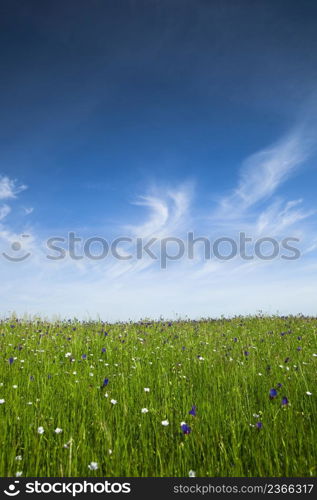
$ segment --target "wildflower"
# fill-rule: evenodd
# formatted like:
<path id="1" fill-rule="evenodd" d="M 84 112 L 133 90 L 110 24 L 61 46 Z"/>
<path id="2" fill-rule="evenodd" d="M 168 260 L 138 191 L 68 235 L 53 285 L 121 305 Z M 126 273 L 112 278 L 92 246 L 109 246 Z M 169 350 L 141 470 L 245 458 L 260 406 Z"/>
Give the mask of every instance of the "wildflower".
<path id="1" fill-rule="evenodd" d="M 260 421 L 259 420 L 256 424 L 256 426 L 259 430 L 260 429 L 263 427 L 263 423 Z"/>
<path id="2" fill-rule="evenodd" d="M 169 425 L 169 421 L 166 419 L 167 420 L 164 420 L 160 423 L 164 426 L 168 426 Z"/>
<path id="3" fill-rule="evenodd" d="M 146 388 L 148 387 L 144 388 L 144 392 L 150 392 L 150 388 Z"/>
<path id="4" fill-rule="evenodd" d="M 54 431 L 56 434 L 59 434 L 63 432 L 63 430 L 62 429 L 57 427 Z"/>
<path id="5" fill-rule="evenodd" d="M 110 403 L 114 405 L 117 404 L 117 400 L 113 399 L 112 398 L 110 402 L 112 402 Z"/>
<path id="6" fill-rule="evenodd" d="M 282 404 L 281 402 L 282 406 L 287 406 L 289 402 L 287 397 L 283 397 L 282 400 Z"/>
<path id="7" fill-rule="evenodd" d="M 286 359 L 285 357 L 284 363 L 287 363 L 288 362 L 290 358 L 288 356 Z"/>
<path id="8" fill-rule="evenodd" d="M 317 354 L 315 353 L 313 353 L 313 357 L 317 357 Z"/>
<path id="9" fill-rule="evenodd" d="M 190 415 L 195 416 L 196 416 L 196 407 L 194 404 L 189 412 Z"/>
<path id="10" fill-rule="evenodd" d="M 70 357 L 71 355 L 70 351 L 69 353 L 68 351 L 65 355 L 66 358 Z"/>
<path id="11" fill-rule="evenodd" d="M 21 477 L 23 473 L 23 471 L 17 471 L 15 475 L 17 477 Z"/>
<path id="12" fill-rule="evenodd" d="M 0 404 L 4 404 L 5 403 L 5 399 L 0 399 Z"/>
<path id="13" fill-rule="evenodd" d="M 269 394 L 270 399 L 273 399 L 277 397 L 277 393 L 278 394 L 276 389 L 275 388 L 271 388 L 273 389 L 270 389 Z"/>
<path id="14" fill-rule="evenodd" d="M 302 349 L 302 347 L 298 346 L 297 349 L 297 351 L 301 351 Z"/>
<path id="15" fill-rule="evenodd" d="M 43 434 L 45 432 L 43 426 L 39 426 L 41 427 L 38 427 L 37 431 L 39 434 Z"/>
<path id="16" fill-rule="evenodd" d="M 90 372 L 89 375 L 91 377 L 95 376 L 94 375 L 94 373 Z"/>
<path id="17" fill-rule="evenodd" d="M 15 457 L 15 460 L 18 461 L 22 461 L 22 457 L 23 456 L 19 455 Z"/>
<path id="18" fill-rule="evenodd" d="M 260 415 L 255 413 L 253 413 L 253 417 L 255 418 L 259 418 Z"/>
<path id="19" fill-rule="evenodd" d="M 11 386 L 15 389 L 17 389 L 19 387 L 16 385 Z"/>
<path id="20" fill-rule="evenodd" d="M 101 351 L 103 353 L 107 352 L 106 351 L 106 348 L 103 347 Z"/>
<path id="21" fill-rule="evenodd" d="M 191 430 L 191 429 L 187 424 L 183 422 L 181 425 L 181 430 L 182 428 L 183 433 L 187 435 L 190 434 Z"/>
<path id="22" fill-rule="evenodd" d="M 196 472 L 192 470 L 190 470 L 188 474 L 189 477 L 196 477 Z"/>
<path id="23" fill-rule="evenodd" d="M 281 388 L 282 386 L 281 382 L 280 384 L 279 382 L 277 385 L 278 388 Z"/>
<path id="24" fill-rule="evenodd" d="M 237 342 L 238 340 L 237 336 L 236 338 L 235 336 L 233 339 L 234 342 Z"/>
<path id="25" fill-rule="evenodd" d="M 249 356 L 250 352 L 249 354 L 249 351 L 244 351 L 244 355 L 247 356 Z"/>
<path id="26" fill-rule="evenodd" d="M 308 391 L 307 390 L 306 395 L 311 396 L 312 394 L 312 393 Z"/>
<path id="27" fill-rule="evenodd" d="M 8 359 L 10 365 L 12 365 L 13 361 L 14 363 L 14 358 L 12 357 L 10 357 L 9 360 Z"/>
<path id="28" fill-rule="evenodd" d="M 107 378 L 105 378 L 101 387 L 102 388 L 106 387 L 108 385 L 109 381 L 109 379 Z"/>
<path id="29" fill-rule="evenodd" d="M 88 359 L 87 358 L 87 355 L 85 354 L 84 354 L 80 357 L 84 360 Z"/>
<path id="30" fill-rule="evenodd" d="M 146 414 L 144 413 L 148 413 L 149 410 L 146 408 L 142 408 L 141 411 L 141 413 Z"/>
<path id="31" fill-rule="evenodd" d="M 88 466 L 89 470 L 97 470 L 98 468 L 98 463 L 96 462 L 91 462 Z"/>

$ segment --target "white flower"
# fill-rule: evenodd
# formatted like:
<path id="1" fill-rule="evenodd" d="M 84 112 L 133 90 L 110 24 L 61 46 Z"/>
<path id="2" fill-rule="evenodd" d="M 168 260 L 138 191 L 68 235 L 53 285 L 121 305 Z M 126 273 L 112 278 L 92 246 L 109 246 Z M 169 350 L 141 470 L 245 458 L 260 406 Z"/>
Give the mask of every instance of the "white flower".
<path id="1" fill-rule="evenodd" d="M 192 470 L 190 470 L 188 475 L 190 476 L 188 477 L 196 477 L 196 472 Z"/>
<path id="2" fill-rule="evenodd" d="M 148 387 L 144 388 L 144 392 L 150 392 L 150 388 L 146 388 Z"/>
<path id="3" fill-rule="evenodd" d="M 141 411 L 141 413 L 148 413 L 149 410 L 146 408 L 142 408 Z"/>
<path id="4" fill-rule="evenodd" d="M 17 385 L 13 385 L 13 388 L 16 389 L 19 387 Z"/>
<path id="5" fill-rule="evenodd" d="M 313 357 L 317 357 L 317 354 L 315 353 L 313 353 Z"/>
<path id="6" fill-rule="evenodd" d="M 73 375 L 77 375 L 77 372 L 75 371 L 73 371 Z"/>
<path id="7" fill-rule="evenodd" d="M 45 432 L 43 426 L 39 426 L 41 427 L 38 427 L 37 431 L 39 434 L 43 434 Z"/>
<path id="8" fill-rule="evenodd" d="M 180 423 L 181 428 L 183 425 L 187 425 L 186 422 L 185 423 L 184 421 Z"/>
<path id="9" fill-rule="evenodd" d="M 113 399 L 112 398 L 110 402 L 112 402 L 110 403 L 114 405 L 117 404 L 117 400 Z"/>
<path id="10" fill-rule="evenodd" d="M 94 373 L 90 372 L 92 373 L 89 373 L 89 376 L 92 377 L 94 376 Z"/>
<path id="11" fill-rule="evenodd" d="M 112 449 L 109 449 L 108 452 L 110 456 L 112 453 Z"/>
<path id="12" fill-rule="evenodd" d="M 15 475 L 17 477 L 21 477 L 23 473 L 22 471 L 17 471 Z"/>
<path id="13" fill-rule="evenodd" d="M 164 426 L 168 426 L 169 425 L 169 421 L 166 419 L 167 420 L 164 420 L 160 423 Z"/>
<path id="14" fill-rule="evenodd" d="M 262 376 L 262 373 L 260 372 L 257 374 L 260 376 Z"/>
<path id="15" fill-rule="evenodd" d="M 261 416 L 255 413 L 253 413 L 253 417 L 255 418 L 259 418 Z"/>
<path id="16" fill-rule="evenodd" d="M 92 470 L 97 470 L 98 468 L 98 463 L 96 462 L 91 462 L 88 466 L 89 469 Z"/>
<path id="17" fill-rule="evenodd" d="M 33 404 L 30 400 L 27 404 L 28 405 L 32 405 Z"/>
<path id="18" fill-rule="evenodd" d="M 201 356 L 198 356 L 198 360 L 202 361 L 205 359 Z"/>
<path id="19" fill-rule="evenodd" d="M 0 404 L 4 404 L 5 403 L 5 399 L 0 399 Z"/>
<path id="20" fill-rule="evenodd" d="M 305 393 L 309 396 L 313 395 L 312 394 L 312 393 L 308 391 Z"/>
<path id="21" fill-rule="evenodd" d="M 59 434 L 63 432 L 63 430 L 62 429 L 57 427 L 54 431 L 56 434 Z"/>
<path id="22" fill-rule="evenodd" d="M 108 398 L 109 394 L 107 392 L 103 395 L 107 398 Z"/>
<path id="23" fill-rule="evenodd" d="M 70 351 L 69 353 L 68 351 L 65 355 L 66 358 L 70 357 L 71 355 Z"/>
<path id="24" fill-rule="evenodd" d="M 22 461 L 22 456 L 20 455 L 18 456 L 16 456 L 15 459 L 17 461 Z"/>

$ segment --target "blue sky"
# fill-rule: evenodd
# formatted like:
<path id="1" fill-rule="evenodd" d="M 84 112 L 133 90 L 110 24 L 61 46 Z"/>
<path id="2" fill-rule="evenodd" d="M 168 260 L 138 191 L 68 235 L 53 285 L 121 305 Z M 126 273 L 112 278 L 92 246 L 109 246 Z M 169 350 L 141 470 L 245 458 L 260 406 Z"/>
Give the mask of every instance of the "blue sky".
<path id="1" fill-rule="evenodd" d="M 0 240 L 1 252 L 9 252 L 11 243 L 19 240 L 32 255 L 25 262 L 13 263 L 0 256 L 2 280 L 1 312 L 87 317 L 100 317 L 111 320 L 146 317 L 207 316 L 270 312 L 315 314 L 316 273 L 315 248 L 317 237 L 315 218 L 316 155 L 317 7 L 313 2 L 278 1 L 130 0 L 43 2 L 1 1 L 0 11 L 2 59 L 0 85 Z M 45 258 L 45 240 L 51 236 L 65 236 L 70 230 L 84 238 L 98 236 L 110 239 L 121 234 L 133 237 L 168 236 L 183 237 L 188 231 L 213 239 L 220 236 L 235 236 L 242 231 L 255 238 L 265 235 L 280 239 L 288 235 L 300 238 L 301 258 L 295 261 L 245 262 L 238 258 L 228 262 L 204 261 L 199 254 L 193 263 L 183 258 L 162 271 L 154 261 L 115 262 L 111 259 L 49 262 Z M 27 243 L 20 235 L 28 233 Z"/>

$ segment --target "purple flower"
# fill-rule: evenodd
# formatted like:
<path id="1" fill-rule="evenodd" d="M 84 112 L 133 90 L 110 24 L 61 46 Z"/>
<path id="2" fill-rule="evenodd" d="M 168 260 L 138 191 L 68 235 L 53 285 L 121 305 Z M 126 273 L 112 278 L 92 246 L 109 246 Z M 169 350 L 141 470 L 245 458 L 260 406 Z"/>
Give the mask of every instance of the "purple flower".
<path id="1" fill-rule="evenodd" d="M 275 388 L 271 388 L 273 389 L 270 389 L 269 394 L 270 399 L 273 399 L 277 397 L 277 393 L 278 394 L 276 389 Z"/>
<path id="2" fill-rule="evenodd" d="M 249 354 L 249 351 L 244 351 L 244 355 L 247 356 L 249 356 L 250 352 Z"/>
<path id="3" fill-rule="evenodd" d="M 255 424 L 258 429 L 261 429 L 263 427 L 263 423 L 260 421 L 259 421 Z"/>
<path id="4" fill-rule="evenodd" d="M 12 365 L 13 361 L 14 363 L 14 358 L 12 357 L 10 357 L 9 360 L 8 359 L 10 365 Z"/>
<path id="5" fill-rule="evenodd" d="M 278 388 L 281 388 L 282 386 L 281 382 L 280 384 L 279 382 L 277 385 Z"/>
<path id="6" fill-rule="evenodd" d="M 88 359 L 87 358 L 87 355 L 85 354 L 84 354 L 80 357 L 84 360 Z"/>
<path id="7" fill-rule="evenodd" d="M 301 351 L 302 349 L 299 345 L 297 348 L 297 351 Z"/>
<path id="8" fill-rule="evenodd" d="M 238 340 L 237 336 L 236 338 L 235 336 L 233 339 L 234 342 L 237 342 Z"/>
<path id="9" fill-rule="evenodd" d="M 195 416 L 196 416 L 196 407 L 194 404 L 189 412 L 190 415 Z"/>
<path id="10" fill-rule="evenodd" d="M 282 399 L 282 404 L 281 402 L 282 406 L 287 406 L 289 402 L 287 397 L 284 396 Z"/>
<path id="11" fill-rule="evenodd" d="M 188 425 L 184 423 L 184 424 L 181 425 L 182 432 L 185 434 L 190 434 L 191 430 L 191 429 Z"/>
<path id="12" fill-rule="evenodd" d="M 101 351 L 103 352 L 101 353 L 105 353 L 106 352 L 106 348 L 104 346 Z"/>
<path id="13" fill-rule="evenodd" d="M 102 388 L 106 387 L 108 384 L 109 383 L 109 379 L 107 378 L 105 378 L 103 382 Z"/>

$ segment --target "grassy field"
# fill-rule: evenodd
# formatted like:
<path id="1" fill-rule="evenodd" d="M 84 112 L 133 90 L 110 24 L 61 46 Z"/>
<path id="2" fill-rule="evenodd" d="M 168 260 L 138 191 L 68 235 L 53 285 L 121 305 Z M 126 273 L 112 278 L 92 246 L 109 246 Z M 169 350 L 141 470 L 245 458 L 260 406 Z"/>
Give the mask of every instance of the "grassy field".
<path id="1" fill-rule="evenodd" d="M 158 476 L 185 477 L 189 475 L 204 476 L 317 476 L 317 408 L 316 399 L 317 344 L 316 339 L 317 319 L 301 317 L 249 317 L 193 322 L 147 322 L 118 324 L 67 322 L 20 321 L 13 319 L 0 322 L 0 476 L 7 476 Z"/>

